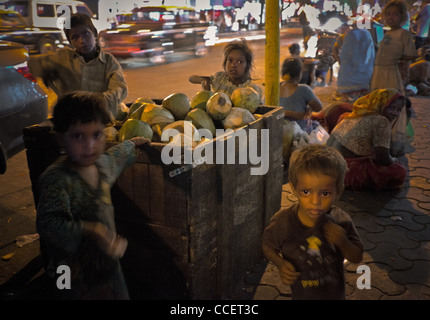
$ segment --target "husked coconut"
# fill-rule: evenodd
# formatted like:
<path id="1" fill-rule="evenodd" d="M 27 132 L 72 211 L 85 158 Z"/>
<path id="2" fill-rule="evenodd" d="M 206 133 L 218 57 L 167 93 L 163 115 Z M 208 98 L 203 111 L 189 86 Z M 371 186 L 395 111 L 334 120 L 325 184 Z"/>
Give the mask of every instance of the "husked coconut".
<path id="1" fill-rule="evenodd" d="M 127 116 L 129 111 L 129 107 L 126 106 L 125 103 L 121 103 L 119 108 L 118 108 L 116 117 L 115 119 L 119 121 L 123 121 L 125 120 Z"/>
<path id="2" fill-rule="evenodd" d="M 162 133 L 168 130 L 177 130 L 175 131 L 171 131 L 173 132 L 182 133 L 192 138 L 197 140 L 197 134 L 198 136 L 197 128 L 193 125 L 191 121 L 179 120 L 167 125 L 163 128 Z"/>
<path id="3" fill-rule="evenodd" d="M 217 92 L 211 96 L 207 102 L 206 109 L 208 114 L 215 120 L 221 120 L 225 119 L 227 115 L 228 115 L 232 108 L 232 103 L 229 97 L 226 93 L 222 92 Z"/>
<path id="4" fill-rule="evenodd" d="M 241 88 L 238 88 L 233 91 L 230 97 L 231 100 L 234 107 L 237 107 L 247 109 L 252 113 L 253 113 L 257 110 L 258 106 L 260 103 L 260 97 L 256 90 L 250 87 L 245 87 Z"/>
<path id="5" fill-rule="evenodd" d="M 188 136 L 183 133 L 178 133 L 170 139 L 169 144 L 176 146 L 181 146 L 181 147 L 185 146 L 193 148 L 198 145 L 199 141 L 195 141 L 193 138 Z"/>
<path id="6" fill-rule="evenodd" d="M 229 114 L 222 122 L 225 129 L 236 129 L 246 125 L 256 120 L 255 119 L 255 118 L 249 110 L 242 108 L 233 107 L 230 113 Z"/>

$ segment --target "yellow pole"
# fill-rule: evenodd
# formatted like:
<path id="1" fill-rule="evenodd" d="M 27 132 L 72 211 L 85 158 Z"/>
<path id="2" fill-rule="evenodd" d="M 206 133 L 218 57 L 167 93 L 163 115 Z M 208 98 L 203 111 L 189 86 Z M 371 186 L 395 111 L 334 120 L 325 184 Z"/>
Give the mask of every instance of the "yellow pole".
<path id="1" fill-rule="evenodd" d="M 279 0 L 266 0 L 266 5 L 265 28 L 266 33 L 265 56 L 265 105 L 279 105 L 279 86 L 280 78 L 279 74 L 280 64 L 280 41 L 279 18 Z"/>

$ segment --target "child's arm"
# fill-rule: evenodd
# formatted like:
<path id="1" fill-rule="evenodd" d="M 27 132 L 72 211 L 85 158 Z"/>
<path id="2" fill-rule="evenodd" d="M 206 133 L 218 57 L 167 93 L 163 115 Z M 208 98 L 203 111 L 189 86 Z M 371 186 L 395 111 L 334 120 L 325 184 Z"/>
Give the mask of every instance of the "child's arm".
<path id="1" fill-rule="evenodd" d="M 190 82 L 195 84 L 199 84 L 206 80 L 210 80 L 210 77 L 206 76 L 191 75 L 189 78 L 189 80 Z"/>
<path id="2" fill-rule="evenodd" d="M 280 257 L 278 253 L 267 245 L 263 244 L 262 247 L 263 252 L 267 259 L 273 263 L 278 269 L 280 273 L 281 279 L 286 285 L 290 285 L 294 283 L 297 279 L 301 272 L 296 272 L 294 267 L 289 261 L 285 260 L 281 257 Z"/>
<path id="3" fill-rule="evenodd" d="M 50 88 L 58 95 L 62 92 L 54 85 L 54 81 L 56 81 L 59 77 L 58 71 L 55 67 L 55 63 L 57 56 L 56 54 L 45 54 L 41 55 L 30 56 L 30 58 L 28 61 L 28 66 L 30 70 L 33 75 L 42 79 L 45 86 Z"/>
<path id="4" fill-rule="evenodd" d="M 312 100 L 308 102 L 308 105 L 311 112 L 318 112 L 322 110 L 322 105 L 321 101 L 317 98 L 316 99 L 312 99 Z"/>
<path id="5" fill-rule="evenodd" d="M 142 137 L 135 137 L 129 140 L 126 140 L 108 149 L 104 154 L 102 160 L 105 164 L 111 174 L 109 178 L 109 184 L 113 184 L 117 178 L 121 175 L 122 171 L 127 167 L 129 167 L 134 164 L 137 159 L 139 153 L 138 152 L 137 147 L 141 148 L 145 144 L 150 143 L 150 140 Z"/>
<path id="6" fill-rule="evenodd" d="M 152 141 L 148 139 L 143 137 L 134 137 L 130 139 L 131 143 L 132 141 L 133 143 L 136 147 L 140 147 L 141 146 L 149 143 L 150 144 L 151 142 Z"/>
<path id="7" fill-rule="evenodd" d="M 33 56 L 30 56 L 30 57 L 27 63 L 30 70 L 33 75 L 39 77 L 43 79 L 47 73 L 47 69 L 50 69 L 50 55 L 37 55 Z"/>
<path id="8" fill-rule="evenodd" d="M 210 83 L 210 77 L 206 76 L 191 75 L 188 80 L 192 83 L 197 84 L 201 84 L 203 89 L 206 90 L 211 90 Z"/>
<path id="9" fill-rule="evenodd" d="M 353 263 L 358 263 L 362 261 L 363 255 L 363 249 L 352 242 L 348 238 L 345 229 L 338 225 L 328 220 L 324 226 L 324 230 L 326 239 L 340 249 L 341 252 L 345 259 L 346 259 Z"/>
<path id="10" fill-rule="evenodd" d="M 106 57 L 111 57 L 106 61 L 108 61 L 106 74 L 107 78 L 107 90 L 103 92 L 103 94 L 114 117 L 117 115 L 117 110 L 118 106 L 127 96 L 128 92 L 128 88 L 125 79 L 122 67 L 116 59 L 112 57 L 108 56 Z"/>
<path id="11" fill-rule="evenodd" d="M 99 222 L 82 222 L 82 226 L 83 234 L 94 239 L 97 243 L 98 247 L 108 255 L 112 257 L 116 257 L 120 258 L 123 256 L 128 244 L 127 240 L 118 235 L 114 232 L 110 230 L 103 224 Z"/>

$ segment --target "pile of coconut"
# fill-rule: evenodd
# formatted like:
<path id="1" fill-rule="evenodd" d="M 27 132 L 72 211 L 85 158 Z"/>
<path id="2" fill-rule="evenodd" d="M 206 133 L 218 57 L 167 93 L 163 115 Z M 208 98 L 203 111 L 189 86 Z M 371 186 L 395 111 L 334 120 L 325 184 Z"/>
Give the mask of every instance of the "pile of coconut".
<path id="1" fill-rule="evenodd" d="M 196 135 L 199 129 L 206 129 L 211 133 L 212 137 L 216 137 L 216 129 L 229 129 L 236 130 L 256 120 L 260 115 L 255 113 L 261 101 L 259 95 L 251 86 L 234 90 L 231 96 L 223 92 L 214 92 L 206 90 L 199 91 L 190 100 L 184 93 L 174 93 L 169 95 L 158 104 L 149 98 L 142 97 L 137 99 L 128 107 L 122 104 L 115 121 L 108 125 L 104 131 L 109 141 L 121 141 L 130 139 L 137 136 L 142 136 L 157 142 L 162 141 L 161 137 L 165 130 L 173 129 L 177 130 L 181 137 L 173 137 L 169 141 L 180 140 L 182 145 L 187 138 L 195 141 L 201 141 Z M 193 137 L 184 137 L 184 132 L 192 132 Z M 190 131 L 185 130 L 190 127 Z"/>

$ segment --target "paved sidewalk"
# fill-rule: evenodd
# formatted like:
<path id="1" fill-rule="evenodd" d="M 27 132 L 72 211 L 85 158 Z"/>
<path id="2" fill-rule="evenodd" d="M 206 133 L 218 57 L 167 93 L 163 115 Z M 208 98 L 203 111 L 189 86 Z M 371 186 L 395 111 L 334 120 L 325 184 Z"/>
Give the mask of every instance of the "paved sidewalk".
<path id="1" fill-rule="evenodd" d="M 430 119 L 427 112 L 430 107 L 430 98 L 418 97 L 411 97 L 412 105 L 415 112 L 411 121 L 415 132 L 415 136 L 405 157 L 401 160 L 409 167 L 409 176 L 403 188 L 397 192 L 361 192 L 345 191 L 337 205 L 350 214 L 365 245 L 364 260 L 359 264 L 345 263 L 346 271 L 346 292 L 348 300 L 376 300 L 403 299 L 407 300 L 430 299 Z M 246 277 L 247 283 L 256 287 L 253 299 L 258 300 L 279 300 L 290 299 L 291 289 L 282 283 L 277 269 L 273 264 L 268 263 L 260 280 L 255 276 L 264 265 L 256 266 L 255 273 L 251 272 Z M 362 283 L 362 271 L 357 274 L 357 268 L 361 265 L 369 267 L 371 278 L 371 289 L 358 289 L 357 282 Z M 297 200 L 292 193 L 288 184 L 283 185 L 282 207 L 288 206 Z M 314 91 L 326 106 L 330 102 L 329 98 L 333 89 L 316 87 Z"/>

